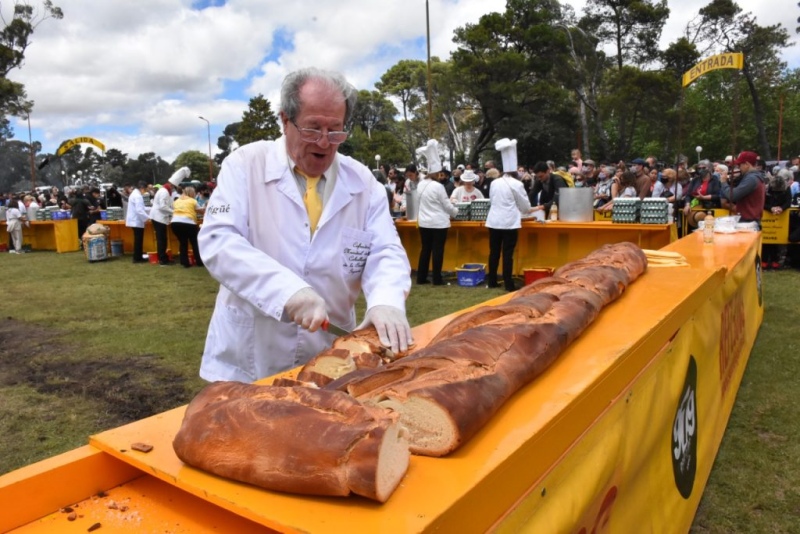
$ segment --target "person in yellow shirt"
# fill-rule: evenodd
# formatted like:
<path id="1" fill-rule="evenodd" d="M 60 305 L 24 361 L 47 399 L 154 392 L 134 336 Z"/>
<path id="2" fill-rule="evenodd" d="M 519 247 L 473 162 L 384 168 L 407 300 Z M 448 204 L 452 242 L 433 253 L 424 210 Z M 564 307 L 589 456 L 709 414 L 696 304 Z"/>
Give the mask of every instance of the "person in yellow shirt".
<path id="1" fill-rule="evenodd" d="M 171 223 L 171 227 L 180 244 L 180 263 L 185 269 L 191 266 L 188 253 L 188 246 L 190 242 L 196 265 L 202 268 L 203 264 L 201 257 L 198 244 L 198 236 L 199 230 L 197 212 L 203 213 L 204 208 L 199 207 L 195 197 L 196 193 L 194 187 L 188 186 L 184 188 L 180 197 L 174 201 L 173 208 L 174 209 Z"/>

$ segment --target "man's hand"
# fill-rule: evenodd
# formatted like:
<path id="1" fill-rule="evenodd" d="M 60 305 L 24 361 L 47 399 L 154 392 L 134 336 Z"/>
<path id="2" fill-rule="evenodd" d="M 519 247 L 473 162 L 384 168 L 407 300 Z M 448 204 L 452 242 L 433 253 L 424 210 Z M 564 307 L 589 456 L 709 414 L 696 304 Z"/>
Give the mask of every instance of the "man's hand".
<path id="1" fill-rule="evenodd" d="M 322 324 L 327 318 L 327 313 L 325 301 L 310 287 L 305 287 L 294 294 L 288 299 L 285 305 L 285 311 L 291 321 L 309 331 L 314 332 L 319 329 Z"/>
<path id="2" fill-rule="evenodd" d="M 409 346 L 413 345 L 413 341 L 408 321 L 403 311 L 395 307 L 386 305 L 380 305 L 370 308 L 367 312 L 364 320 L 357 328 L 358 330 L 369 325 L 374 325 L 379 336 L 381 342 L 384 346 L 389 347 L 395 353 L 407 350 Z"/>

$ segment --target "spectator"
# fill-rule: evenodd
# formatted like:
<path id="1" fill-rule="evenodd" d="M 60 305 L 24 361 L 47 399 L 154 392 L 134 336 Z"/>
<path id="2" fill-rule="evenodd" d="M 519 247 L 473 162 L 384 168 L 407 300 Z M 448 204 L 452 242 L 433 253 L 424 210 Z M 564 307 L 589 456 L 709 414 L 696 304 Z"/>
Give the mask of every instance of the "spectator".
<path id="1" fill-rule="evenodd" d="M 635 187 L 637 196 L 641 199 L 647 198 L 650 194 L 652 183 L 648 173 L 649 169 L 648 169 L 644 160 L 640 158 L 636 158 L 629 164 L 629 169 L 634 175 Z"/>
<path id="2" fill-rule="evenodd" d="M 180 264 L 185 268 L 191 267 L 188 250 L 190 243 L 195 262 L 198 267 L 203 267 L 202 261 L 198 244 L 198 214 L 204 210 L 195 199 L 196 192 L 193 186 L 186 186 L 179 198 L 174 201 L 171 228 L 180 244 Z"/>
<path id="3" fill-rule="evenodd" d="M 89 211 L 89 218 L 90 224 L 96 224 L 101 218 L 101 212 L 106 208 L 104 199 L 102 198 L 100 189 L 95 187 L 90 189 L 90 195 L 88 199 L 90 204 Z"/>
<path id="4" fill-rule="evenodd" d="M 576 167 L 579 169 L 583 169 L 583 164 L 582 155 L 580 150 L 576 148 L 571 150 L 570 161 L 572 167 Z"/>
<path id="5" fill-rule="evenodd" d="M 733 183 L 727 179 L 721 185 L 721 197 L 726 199 L 735 206 L 735 210 L 741 217 L 740 222 L 756 222 L 760 228 L 765 199 L 765 185 L 761 175 L 756 168 L 758 156 L 754 152 L 744 151 L 734 161 L 734 165 L 738 166 L 741 173 L 740 181 Z"/>
<path id="6" fill-rule="evenodd" d="M 551 172 L 550 167 L 544 162 L 537 162 L 533 168 L 533 172 L 535 181 L 529 197 L 530 204 L 535 206 L 535 210 L 543 210 L 545 213 L 545 218 L 549 218 L 550 209 L 554 203 L 558 206 L 559 192 L 560 189 L 567 186 L 563 178 Z"/>
<path id="7" fill-rule="evenodd" d="M 116 207 L 123 208 L 123 200 L 121 195 L 116 186 L 111 186 L 106 192 L 106 207 Z"/>
<path id="8" fill-rule="evenodd" d="M 482 192 L 474 186 L 477 179 L 477 177 L 473 171 L 466 171 L 460 176 L 461 185 L 454 189 L 453 193 L 450 196 L 450 201 L 454 203 L 461 203 L 472 202 L 473 200 L 485 198 Z"/>
<path id="9" fill-rule="evenodd" d="M 24 253 L 22 248 L 23 240 L 23 225 L 29 226 L 29 223 L 23 210 L 20 210 L 18 203 L 13 199 L 7 203 L 6 210 L 7 229 L 10 241 L 9 245 L 9 253 L 16 254 Z"/>
<path id="10" fill-rule="evenodd" d="M 595 209 L 599 209 L 612 200 L 612 191 L 611 193 L 612 180 L 606 169 L 599 172 L 597 182 L 594 189 L 594 201 L 593 205 Z"/>
<path id="11" fill-rule="evenodd" d="M 699 221 L 704 220 L 707 214 L 705 210 L 710 210 L 721 207 L 721 183 L 719 178 L 711 173 L 710 164 L 710 160 L 701 160 L 696 167 L 696 176 L 692 180 L 689 185 L 684 196 L 684 215 L 690 228 L 697 228 Z"/>
<path id="12" fill-rule="evenodd" d="M 778 172 L 776 176 L 771 177 L 765 194 L 764 211 L 770 212 L 773 216 L 779 216 L 791 206 L 792 197 L 787 182 L 790 178 L 792 174 L 790 170 L 783 169 Z M 762 245 L 762 268 L 777 270 L 782 268 L 784 264 L 786 253 L 786 245 L 772 244 L 766 243 Z"/>
<path id="13" fill-rule="evenodd" d="M 81 241 L 80 247 L 83 248 L 82 238 L 89 224 L 90 210 L 91 205 L 84 195 L 81 189 L 75 188 L 70 193 L 70 195 L 67 200 L 67 205 L 71 211 L 71 218 L 77 220 L 78 236 Z"/>
<path id="14" fill-rule="evenodd" d="M 653 194 L 652 196 L 658 198 L 666 198 L 671 203 L 678 202 L 682 196 L 682 192 L 680 184 L 677 183 L 677 174 L 675 170 L 669 168 L 664 170 L 662 174 L 665 181 L 657 181 L 654 187 Z"/>
<path id="15" fill-rule="evenodd" d="M 477 173 L 476 188 L 481 192 L 483 196 L 482 198 L 488 198 L 492 179 L 493 179 L 494 173 L 489 177 L 488 171 L 494 166 L 492 161 L 486 163 L 492 164 L 492 167 L 485 171 L 478 171 Z M 498 173 L 499 176 L 499 170 Z"/>

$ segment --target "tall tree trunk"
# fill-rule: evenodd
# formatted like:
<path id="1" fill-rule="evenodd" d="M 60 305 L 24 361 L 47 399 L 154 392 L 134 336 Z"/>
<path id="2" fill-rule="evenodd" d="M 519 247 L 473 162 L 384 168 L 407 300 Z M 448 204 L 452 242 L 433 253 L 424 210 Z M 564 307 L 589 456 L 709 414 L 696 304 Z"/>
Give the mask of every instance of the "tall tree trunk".
<path id="1" fill-rule="evenodd" d="M 764 125 L 764 112 L 757 89 L 751 74 L 745 62 L 743 70 L 744 75 L 753 100 L 754 112 L 760 147 L 760 156 L 765 160 L 772 160 L 770 146 L 767 137 Z"/>
<path id="2" fill-rule="evenodd" d="M 587 116 L 586 107 L 584 99 L 580 99 L 580 117 L 582 136 L 582 154 L 584 154 L 587 159 L 591 157 L 590 151 L 589 130 Z"/>

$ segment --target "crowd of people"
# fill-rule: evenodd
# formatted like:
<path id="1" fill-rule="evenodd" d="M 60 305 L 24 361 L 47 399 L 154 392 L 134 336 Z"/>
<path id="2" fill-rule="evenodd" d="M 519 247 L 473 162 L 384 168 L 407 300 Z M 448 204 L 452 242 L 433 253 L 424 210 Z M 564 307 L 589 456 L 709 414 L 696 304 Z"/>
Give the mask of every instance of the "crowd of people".
<path id="1" fill-rule="evenodd" d="M 198 214 L 202 218 L 203 209 L 209 198 L 215 184 L 207 183 L 184 187 L 173 185 L 169 182 L 163 185 L 141 182 L 135 187 L 127 182 L 120 190 L 113 185 L 103 190 L 93 185 L 71 186 L 60 189 L 54 186 L 47 190 L 17 193 L 0 194 L 0 206 L 5 207 L 9 238 L 8 249 L 11 254 L 24 254 L 22 229 L 37 219 L 37 212 L 42 209 L 56 209 L 69 212 L 69 218 L 76 220 L 79 240 L 91 225 L 102 221 L 102 214 L 110 207 L 121 207 L 127 226 L 134 228 L 134 263 L 143 263 L 143 232 L 146 221 L 151 219 L 156 230 L 159 253 L 159 262 L 163 265 L 173 265 L 166 252 L 167 229 L 171 228 L 180 244 L 180 264 L 189 268 L 188 245 L 192 245 L 196 265 L 202 266 L 197 241 L 197 229 L 193 232 L 185 226 L 198 224 Z M 132 195 L 135 207 L 129 220 L 129 206 Z M 188 177 L 187 170 L 181 171 L 181 180 Z M 157 193 L 163 189 L 169 198 Z"/>
<path id="2" fill-rule="evenodd" d="M 715 161 L 704 159 L 691 166 L 684 161 L 672 166 L 666 166 L 654 157 L 635 158 L 628 162 L 596 162 L 590 159 L 583 160 L 579 149 L 573 149 L 567 164 L 558 165 L 553 161 L 539 162 L 531 167 L 519 166 L 503 175 L 516 177 L 521 183 L 532 207 L 544 219 L 550 218 L 552 206 L 558 206 L 560 189 L 565 187 L 592 188 L 595 210 L 611 211 L 617 198 L 665 198 L 673 206 L 674 218 L 680 231 L 685 225 L 689 231 L 697 229 L 708 213 L 720 208 L 739 216 L 742 223 L 751 222 L 760 226 L 763 213 L 778 215 L 800 201 L 800 157 L 770 166 L 754 152 L 744 151 L 736 157 L 731 155 Z M 421 174 L 414 164 L 404 168 L 383 164 L 376 175 L 389 189 L 390 209 L 395 217 L 406 216 L 408 192 L 418 188 L 417 184 L 437 180 L 443 187 L 443 193 L 453 205 L 491 197 L 492 184 L 501 174 L 493 161 L 487 161 L 482 168 L 476 164 L 459 164 L 454 170 L 439 169 L 434 173 Z M 786 245 L 765 244 L 763 248 L 763 269 L 780 269 L 789 264 Z M 439 258 L 443 257 L 443 239 L 440 235 L 430 253 L 433 257 L 434 284 L 441 283 L 441 276 L 437 269 Z M 800 242 L 800 220 L 793 218 L 790 239 L 792 243 Z M 427 283 L 427 266 L 418 270 L 417 283 Z M 448 206 L 443 206 L 438 214 L 440 218 L 454 211 Z M 444 227 L 444 221 L 438 220 L 437 226 Z M 418 214 L 424 220 L 426 214 Z"/>

